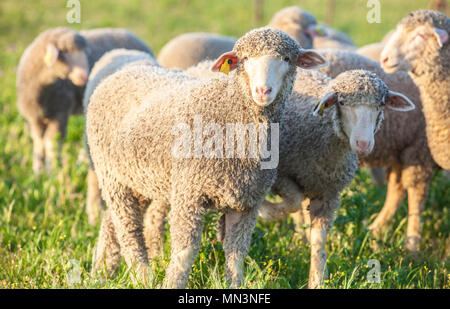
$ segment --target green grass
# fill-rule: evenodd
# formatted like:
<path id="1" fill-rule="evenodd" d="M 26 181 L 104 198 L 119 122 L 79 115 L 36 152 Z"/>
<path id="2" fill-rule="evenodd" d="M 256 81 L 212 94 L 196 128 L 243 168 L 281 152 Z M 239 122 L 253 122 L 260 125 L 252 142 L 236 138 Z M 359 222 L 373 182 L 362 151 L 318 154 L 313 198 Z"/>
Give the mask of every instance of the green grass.
<path id="1" fill-rule="evenodd" d="M 32 173 L 32 144 L 28 128 L 16 109 L 15 70 L 22 52 L 37 34 L 48 28 L 66 24 L 65 1 L 48 0 L 40 1 L 2 0 L 0 6 L 0 288 L 133 288 L 126 266 L 122 263 L 118 276 L 103 283 L 89 276 L 92 252 L 99 228 L 89 226 L 84 211 L 86 186 L 87 162 L 78 156 L 82 147 L 83 118 L 71 117 L 67 139 L 64 145 L 62 165 L 56 174 L 35 178 Z M 415 260 L 403 250 L 406 230 L 407 206 L 405 201 L 387 230 L 379 250 L 372 249 L 372 240 L 366 228 L 381 208 L 386 190 L 372 185 L 369 175 L 363 170 L 359 172 L 353 183 L 342 195 L 342 206 L 335 224 L 330 233 L 327 246 L 330 277 L 325 288 L 450 288 L 449 262 L 450 236 L 450 181 L 440 173 L 435 174 L 423 216 L 422 255 Z M 72 26 L 77 29 L 108 26 L 129 28 L 150 44 L 156 52 L 173 36 L 187 31 L 210 31 L 238 37 L 254 26 L 252 15 L 252 1 L 170 0 L 154 1 L 122 0 L 111 3 L 105 0 L 93 1 L 82 1 L 82 24 Z M 306 288 L 309 266 L 309 247 L 295 234 L 292 219 L 281 222 L 269 223 L 258 222 L 246 264 L 246 288 Z M 350 34 L 359 46 L 379 40 L 409 11 L 427 7 L 429 1 L 383 1 L 381 7 L 381 24 L 366 23 L 366 1 L 347 1 L 338 1 L 333 26 Z M 224 257 L 221 243 L 214 241 L 216 214 L 209 214 L 206 219 L 202 249 L 192 271 L 188 288 L 222 288 L 226 286 L 224 279 Z M 268 21 L 274 12 L 287 5 L 301 5 L 321 19 L 325 16 L 325 1 L 273 1 L 265 0 L 264 23 Z M 153 262 L 155 279 L 154 288 L 161 285 L 170 250 L 169 240 L 165 247 L 165 257 Z M 369 259 L 378 259 L 381 265 L 381 284 L 371 284 L 366 281 Z M 72 271 L 71 260 L 79 261 L 82 282 L 74 286 L 68 284 L 66 275 Z"/>

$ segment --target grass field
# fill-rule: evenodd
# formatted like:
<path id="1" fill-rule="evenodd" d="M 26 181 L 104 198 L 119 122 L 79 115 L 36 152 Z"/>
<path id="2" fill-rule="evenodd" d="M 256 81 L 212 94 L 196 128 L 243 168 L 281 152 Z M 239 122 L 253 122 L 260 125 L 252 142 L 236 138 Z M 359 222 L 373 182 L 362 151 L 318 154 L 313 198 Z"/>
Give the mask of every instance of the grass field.
<path id="1" fill-rule="evenodd" d="M 81 1 L 82 9 L 81 24 L 66 24 L 66 1 L 48 0 L 35 1 L 15 0 L 1 0 L 0 6 L 0 288 L 134 288 L 124 262 L 117 277 L 102 283 L 89 276 L 92 252 L 99 228 L 88 225 L 84 210 L 88 162 L 80 158 L 84 121 L 82 117 L 72 117 L 63 151 L 63 161 L 57 172 L 37 178 L 32 174 L 32 144 L 28 128 L 16 109 L 15 70 L 22 52 L 37 34 L 48 28 L 63 25 L 77 29 L 109 26 L 129 28 L 150 44 L 156 53 L 173 36 L 188 31 L 208 31 L 237 36 L 256 26 L 252 17 L 252 1 L 217 0 L 157 0 Z M 330 277 L 324 288 L 450 288 L 449 256 L 450 252 L 450 181 L 439 171 L 434 177 L 423 217 L 422 255 L 413 260 L 403 249 L 406 231 L 407 205 L 405 201 L 384 234 L 383 242 L 378 250 L 373 249 L 371 238 L 366 227 L 383 205 L 386 188 L 374 186 L 367 172 L 360 171 L 350 187 L 342 193 L 342 206 L 337 220 L 329 235 L 327 248 Z M 292 219 L 281 222 L 270 223 L 258 222 L 246 264 L 245 288 L 303 288 L 307 286 L 309 266 L 309 247 L 295 234 Z M 396 22 L 410 11 L 428 6 L 428 0 L 405 0 L 381 1 L 381 24 L 368 24 L 366 1 L 339 0 L 337 4 L 333 26 L 350 34 L 358 45 L 374 42 L 395 26 Z M 222 244 L 214 241 L 216 213 L 207 216 L 201 252 L 192 270 L 188 288 L 226 288 Z M 279 9 L 288 5 L 299 5 L 312 12 L 320 21 L 325 15 L 325 0 L 287 1 L 264 0 L 264 24 Z M 165 246 L 165 256 L 153 263 L 155 278 L 154 288 L 161 285 L 170 252 L 170 239 Z M 367 281 L 369 259 L 377 259 L 381 266 L 381 283 L 371 283 Z M 71 285 L 66 276 L 76 270 L 78 264 L 81 274 L 81 282 Z"/>

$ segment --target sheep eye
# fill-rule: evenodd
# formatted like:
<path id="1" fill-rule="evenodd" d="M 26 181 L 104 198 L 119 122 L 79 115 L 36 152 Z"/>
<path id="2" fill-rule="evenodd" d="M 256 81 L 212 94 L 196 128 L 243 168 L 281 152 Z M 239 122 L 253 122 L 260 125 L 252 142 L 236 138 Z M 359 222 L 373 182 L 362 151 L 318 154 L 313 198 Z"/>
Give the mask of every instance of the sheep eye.
<path id="1" fill-rule="evenodd" d="M 343 101 L 339 101 L 339 105 L 344 106 L 344 102 Z"/>
<path id="2" fill-rule="evenodd" d="M 245 55 L 243 58 L 243 61 L 247 61 L 248 59 L 247 55 L 246 57 Z"/>
<path id="3" fill-rule="evenodd" d="M 285 57 L 283 60 L 287 62 L 291 61 L 290 60 L 290 58 L 289 57 Z"/>

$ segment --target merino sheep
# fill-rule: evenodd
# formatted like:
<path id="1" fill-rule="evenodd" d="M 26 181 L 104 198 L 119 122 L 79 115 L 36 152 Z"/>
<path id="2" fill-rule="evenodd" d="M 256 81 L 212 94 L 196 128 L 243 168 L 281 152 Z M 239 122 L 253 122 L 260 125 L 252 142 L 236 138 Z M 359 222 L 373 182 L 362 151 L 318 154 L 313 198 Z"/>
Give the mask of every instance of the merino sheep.
<path id="1" fill-rule="evenodd" d="M 115 272 L 122 254 L 130 267 L 135 266 L 141 279 L 146 279 L 148 260 L 142 228 L 143 214 L 151 200 L 150 208 L 171 208 L 169 215 L 171 243 L 171 257 L 164 282 L 165 287 L 185 287 L 190 270 L 201 244 L 202 219 L 206 210 L 215 209 L 225 213 L 225 233 L 224 244 L 227 278 L 234 287 L 240 286 L 243 278 L 243 260 L 247 253 L 259 206 L 275 180 L 276 174 L 275 162 L 265 162 L 272 153 L 257 154 L 256 149 L 263 149 L 268 137 L 267 128 L 270 122 L 270 142 L 276 142 L 276 124 L 282 120 L 284 105 L 291 92 L 296 73 L 296 67 L 312 68 L 326 64 L 326 60 L 314 51 L 302 50 L 296 41 L 281 31 L 270 28 L 261 28 L 249 32 L 237 41 L 232 51 L 221 55 L 212 69 L 216 71 L 230 71 L 229 75 L 214 79 L 199 79 L 154 66 L 126 68 L 108 77 L 97 86 L 88 105 L 86 130 L 90 149 L 103 197 L 109 207 L 102 220 L 99 238 L 93 259 L 93 274 L 106 267 L 108 274 Z M 222 127 L 233 132 L 234 123 L 244 135 L 235 147 L 234 134 L 226 143 L 226 154 L 223 154 Z M 252 127 L 259 128 L 259 142 L 244 133 Z M 242 146 L 249 150 L 243 156 Z M 203 132 L 203 122 L 207 127 Z"/>
<path id="2" fill-rule="evenodd" d="M 98 84 L 105 78 L 126 66 L 137 65 L 158 65 L 158 64 L 151 54 L 137 50 L 121 49 L 114 49 L 106 53 L 96 62 L 90 73 L 83 99 L 83 107 L 85 114 L 91 96 Z M 91 225 L 95 225 L 102 209 L 102 203 L 100 191 L 96 174 L 95 173 L 93 165 L 89 157 L 88 184 L 86 203 L 86 211 L 88 215 L 88 220 Z M 85 139 L 87 152 L 89 156 L 88 144 L 86 138 Z"/>
<path id="3" fill-rule="evenodd" d="M 132 33 L 121 29 L 99 29 L 84 31 L 79 33 L 67 28 L 59 27 L 42 32 L 27 48 L 21 57 L 17 72 L 17 83 L 18 109 L 28 122 L 33 140 L 33 171 L 37 173 L 41 172 L 45 164 L 46 170 L 50 171 L 55 160 L 60 153 L 60 149 L 65 136 L 69 114 L 77 114 L 82 112 L 82 97 L 89 70 L 103 53 L 114 48 L 132 48 L 151 53 L 150 49 Z M 55 152 L 54 140 L 59 133 L 59 150 Z"/>
<path id="4" fill-rule="evenodd" d="M 306 214 L 310 221 L 311 262 L 308 287 L 314 288 L 322 285 L 326 273 L 326 253 L 325 248 L 327 231 L 332 225 L 340 205 L 340 193 L 352 180 L 358 167 L 356 154 L 366 155 L 371 152 L 375 144 L 374 135 L 381 125 L 385 106 L 398 111 L 406 111 L 414 108 L 414 104 L 402 94 L 391 91 L 377 75 L 371 72 L 362 70 L 355 70 L 345 72 L 332 79 L 318 72 L 314 74 L 298 74 L 291 98 L 287 101 L 285 113 L 286 117 L 280 136 L 280 161 L 277 179 L 271 190 L 284 200 L 279 203 L 264 202 L 260 210 L 260 215 L 267 220 L 279 219 L 290 213 L 300 210 L 302 202 L 307 197 L 310 201 Z"/>
<path id="5" fill-rule="evenodd" d="M 420 90 L 426 124 L 426 131 L 431 154 L 438 165 L 444 169 L 450 169 L 450 45 L 449 41 L 450 23 L 450 18 L 440 12 L 428 10 L 419 10 L 409 14 L 398 23 L 395 31 L 387 43 L 381 55 L 382 68 L 388 73 L 393 73 L 399 71 L 407 71 Z"/>
<path id="6" fill-rule="evenodd" d="M 392 90 L 406 94 L 416 104 L 416 109 L 407 113 L 401 113 L 391 110 L 386 110 L 384 124 L 375 137 L 375 147 L 371 154 L 365 157 L 360 157 L 360 164 L 371 167 L 383 167 L 387 169 L 388 188 L 385 202 L 381 211 L 375 220 L 369 227 L 375 236 L 381 236 L 382 229 L 393 216 L 404 198 L 404 189 L 408 194 L 408 219 L 406 249 L 412 252 L 417 252 L 420 238 L 420 217 L 426 198 L 433 171 L 437 168 L 429 149 L 425 129 L 425 119 L 423 113 L 419 90 L 411 78 L 404 72 L 399 72 L 392 74 L 387 74 L 383 71 L 378 62 L 373 61 L 363 56 L 347 51 L 321 50 L 322 54 L 330 61 L 330 66 L 321 70 L 325 74 L 334 77 L 347 70 L 362 69 L 369 70 L 376 73 L 386 84 Z"/>
<path id="7" fill-rule="evenodd" d="M 217 59 L 220 55 L 233 49 L 236 39 L 216 34 L 208 33 L 195 32 L 193 33 L 186 33 L 178 36 L 169 41 L 159 52 L 157 60 L 163 67 L 170 68 L 187 69 L 187 68 L 195 65 L 204 60 L 210 60 Z"/>

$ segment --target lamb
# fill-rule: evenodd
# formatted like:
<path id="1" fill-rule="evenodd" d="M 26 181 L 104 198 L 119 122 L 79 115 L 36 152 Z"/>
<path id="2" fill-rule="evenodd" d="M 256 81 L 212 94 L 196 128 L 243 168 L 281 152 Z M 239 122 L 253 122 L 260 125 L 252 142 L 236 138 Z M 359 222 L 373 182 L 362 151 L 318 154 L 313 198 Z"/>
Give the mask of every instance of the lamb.
<path id="1" fill-rule="evenodd" d="M 142 228 L 143 214 L 151 201 L 150 209 L 171 208 L 169 215 L 171 243 L 171 257 L 164 282 L 165 287 L 180 288 L 186 286 L 190 270 L 201 244 L 202 217 L 207 210 L 218 210 L 225 213 L 225 233 L 224 244 L 227 278 L 234 287 L 241 286 L 243 275 L 243 260 L 247 253 L 259 206 L 275 180 L 277 170 L 271 165 L 277 162 L 262 161 L 273 156 L 255 153 L 255 149 L 262 149 L 269 136 L 267 130 L 269 122 L 271 142 L 276 140 L 276 124 L 282 120 L 284 105 L 291 92 L 296 73 L 296 67 L 313 68 L 326 64 L 326 60 L 314 51 L 304 50 L 290 37 L 281 31 L 270 28 L 261 28 L 250 31 L 238 40 L 231 51 L 220 56 L 211 69 L 230 73 L 215 79 L 199 79 L 154 66 L 126 68 L 108 77 L 97 86 L 88 104 L 86 128 L 91 157 L 95 167 L 103 197 L 109 207 L 103 217 L 98 241 L 93 258 L 93 275 L 105 266 L 108 274 L 115 272 L 122 253 L 129 267 L 135 267 L 141 281 L 146 279 L 148 258 Z M 222 128 L 233 129 L 232 124 L 243 125 L 241 141 L 235 148 L 234 136 L 228 139 L 225 156 L 221 135 Z M 260 139 L 252 140 L 245 127 L 253 125 Z M 242 146 L 252 146 L 246 156 L 242 151 Z M 203 131 L 209 137 L 203 144 Z M 203 130 L 202 123 L 208 123 L 208 129 Z M 192 135 L 195 147 L 191 146 Z M 194 131 L 191 135 L 191 123 Z"/>
<path id="2" fill-rule="evenodd" d="M 126 66 L 137 65 L 159 65 L 151 54 L 137 50 L 121 49 L 114 49 L 106 53 L 96 62 L 90 73 L 83 99 L 83 104 L 84 114 L 86 112 L 90 97 L 99 83 L 105 78 Z M 88 183 L 86 209 L 88 216 L 88 221 L 91 225 L 95 225 L 102 210 L 102 201 L 97 179 L 92 162 L 89 158 Z M 89 157 L 88 144 L 85 138 L 87 152 Z"/>
<path id="3" fill-rule="evenodd" d="M 411 13 L 405 17 L 398 23 L 395 31 L 387 43 L 381 54 L 381 61 L 383 69 L 388 73 L 393 73 L 399 71 L 407 71 L 420 90 L 426 124 L 426 132 L 431 153 L 437 164 L 443 169 L 450 170 L 450 49 L 449 44 L 450 18 L 440 12 L 429 10 L 420 10 Z"/>
<path id="4" fill-rule="evenodd" d="M 195 32 L 180 35 L 169 41 L 161 50 L 157 59 L 161 65 L 167 68 L 171 68 L 186 69 L 197 64 L 203 60 L 213 60 L 220 56 L 220 55 L 233 49 L 236 39 L 216 34 Z"/>
<path id="5" fill-rule="evenodd" d="M 29 125 L 33 142 L 33 171 L 37 174 L 43 170 L 44 166 L 48 172 L 52 171 L 52 166 L 60 154 L 61 147 L 66 133 L 68 118 L 70 114 L 78 114 L 82 112 L 82 97 L 89 70 L 103 53 L 113 48 L 124 47 L 138 49 L 150 53 L 150 49 L 132 33 L 121 29 L 99 29 L 77 32 L 65 27 L 58 27 L 43 32 L 29 45 L 21 57 L 17 72 L 17 80 L 16 84 L 18 100 L 18 109 Z M 55 153 L 54 139 L 59 135 L 58 149 Z"/>
<path id="6" fill-rule="evenodd" d="M 176 37 L 167 43 L 161 50 L 157 59 L 160 64 L 167 68 L 172 68 L 185 69 L 194 66 L 203 61 L 215 59 L 223 53 L 232 49 L 236 39 L 230 37 L 207 33 L 187 33 Z M 268 24 L 269 27 L 273 27 L 285 32 L 295 39 L 304 48 L 308 49 L 313 48 L 313 40 L 321 38 L 322 41 L 316 44 L 335 44 L 332 46 L 345 46 L 345 48 L 355 48 L 350 38 L 344 34 L 326 26 L 318 26 L 315 17 L 310 13 L 296 6 L 284 8 L 276 13 Z"/>
<path id="7" fill-rule="evenodd" d="M 408 215 L 407 236 L 405 244 L 405 248 L 414 254 L 418 253 L 420 240 L 420 222 L 421 212 L 424 206 L 433 171 L 438 167 L 432 157 L 428 146 L 425 128 L 425 120 L 422 110 L 422 103 L 419 90 L 413 81 L 406 72 L 399 72 L 392 74 L 387 74 L 383 71 L 378 62 L 373 61 L 363 56 L 347 51 L 321 50 L 322 54 L 330 61 L 330 66 L 321 70 L 321 72 L 333 77 L 347 70 L 363 69 L 375 72 L 386 84 L 389 88 L 397 92 L 406 93 L 416 106 L 416 110 L 406 113 L 401 113 L 391 110 L 386 110 L 384 124 L 375 137 L 375 147 L 371 154 L 365 157 L 360 157 L 360 164 L 370 167 L 383 167 L 387 169 L 388 190 L 385 202 L 381 211 L 369 228 L 375 237 L 380 237 L 384 226 L 394 215 L 404 198 L 404 189 L 408 194 Z"/>
<path id="8" fill-rule="evenodd" d="M 362 70 L 346 71 L 332 79 L 318 72 L 314 74 L 298 74 L 292 96 L 287 102 L 285 112 L 286 118 L 280 134 L 280 160 L 277 179 L 271 191 L 281 197 L 283 201 L 279 203 L 264 202 L 260 209 L 260 214 L 264 220 L 274 220 L 282 218 L 289 213 L 296 212 L 302 208 L 301 204 L 306 198 L 310 200 L 306 215 L 310 220 L 311 263 L 308 286 L 312 288 L 320 287 L 327 274 L 326 267 L 326 253 L 325 248 L 327 231 L 332 225 L 340 205 L 340 193 L 352 180 L 358 167 L 357 155 L 369 155 L 375 144 L 374 135 L 381 125 L 385 107 L 399 111 L 407 111 L 414 108 L 414 104 L 404 95 L 391 91 L 377 75 L 371 72 Z"/>

